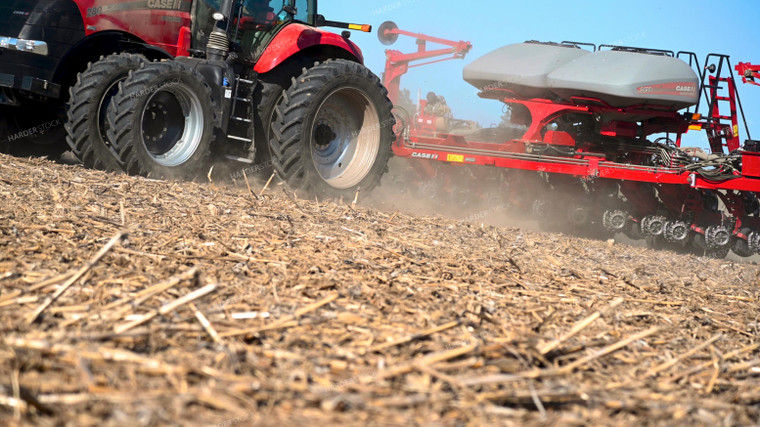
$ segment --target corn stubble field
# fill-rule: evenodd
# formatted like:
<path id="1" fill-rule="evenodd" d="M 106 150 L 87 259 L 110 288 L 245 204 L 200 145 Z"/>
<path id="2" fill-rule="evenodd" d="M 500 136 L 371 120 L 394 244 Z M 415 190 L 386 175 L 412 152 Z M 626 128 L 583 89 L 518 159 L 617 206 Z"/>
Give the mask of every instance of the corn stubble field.
<path id="1" fill-rule="evenodd" d="M 103 173 L 49 162 L 0 156 L 0 425 L 414 425 L 748 425 L 760 420 L 759 272 L 756 264 L 713 260 L 555 234 L 544 234 L 371 208 L 363 194 L 357 203 L 301 200 L 277 184 L 258 197 L 262 185 L 239 186 L 158 181 Z"/>

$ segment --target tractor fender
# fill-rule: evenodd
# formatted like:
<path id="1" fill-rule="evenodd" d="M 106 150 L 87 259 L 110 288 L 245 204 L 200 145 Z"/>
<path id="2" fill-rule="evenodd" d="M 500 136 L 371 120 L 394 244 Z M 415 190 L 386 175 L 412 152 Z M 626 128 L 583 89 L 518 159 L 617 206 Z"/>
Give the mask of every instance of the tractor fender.
<path id="1" fill-rule="evenodd" d="M 73 85 L 76 80 L 76 75 L 87 67 L 87 63 L 97 61 L 101 55 L 105 56 L 115 53 L 125 52 L 142 54 L 151 60 L 171 59 L 172 55 L 160 47 L 148 44 L 131 34 L 118 31 L 104 31 L 92 34 L 74 44 L 60 60 L 55 72 L 53 81 L 62 84 L 66 87 Z"/>
<path id="2" fill-rule="evenodd" d="M 267 73 L 294 55 L 311 48 L 328 47 L 345 51 L 346 57 L 363 64 L 363 54 L 357 45 L 338 34 L 301 24 L 294 23 L 287 26 L 279 32 L 263 51 L 255 65 L 254 70 L 260 74 Z"/>
<path id="3" fill-rule="evenodd" d="M 111 53 L 124 52 L 140 53 L 152 60 L 170 59 L 174 56 L 170 50 L 165 49 L 166 46 L 170 48 L 174 46 L 153 45 L 143 40 L 137 35 L 121 31 L 109 30 L 90 34 L 72 47 L 72 51 L 101 51 L 106 55 Z"/>

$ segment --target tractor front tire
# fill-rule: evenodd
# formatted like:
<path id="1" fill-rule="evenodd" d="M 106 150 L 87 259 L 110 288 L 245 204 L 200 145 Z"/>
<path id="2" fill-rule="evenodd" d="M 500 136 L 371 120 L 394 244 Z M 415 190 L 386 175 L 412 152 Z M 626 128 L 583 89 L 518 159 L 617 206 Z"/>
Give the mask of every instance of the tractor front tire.
<path id="1" fill-rule="evenodd" d="M 273 165 L 277 173 L 292 187 L 305 190 L 308 194 L 325 197 L 353 197 L 357 190 L 369 191 L 379 183 L 382 176 L 387 170 L 387 163 L 391 154 L 391 146 L 394 139 L 393 128 L 395 122 L 391 113 L 392 105 L 379 79 L 369 70 L 359 63 L 338 59 L 324 62 L 304 71 L 283 94 L 283 98 L 276 109 L 270 144 Z"/>
<path id="2" fill-rule="evenodd" d="M 217 107 L 210 88 L 200 73 L 177 61 L 146 63 L 139 69 L 130 73 L 128 77 L 119 84 L 119 90 L 110 104 L 107 117 L 109 123 L 108 136 L 117 150 L 125 171 L 130 174 L 160 178 L 195 179 L 205 173 L 209 164 L 210 150 L 217 121 L 216 116 Z"/>
<path id="3" fill-rule="evenodd" d="M 85 167 L 111 171 L 123 171 L 123 166 L 113 145 L 108 141 L 106 113 L 111 102 L 118 89 L 118 83 L 124 80 L 130 71 L 136 70 L 148 60 L 140 55 L 124 53 L 101 58 L 97 62 L 89 64 L 87 69 L 78 75 L 76 84 L 71 88 L 67 112 L 68 120 L 65 126 L 68 134 L 66 141 L 73 153 Z"/>

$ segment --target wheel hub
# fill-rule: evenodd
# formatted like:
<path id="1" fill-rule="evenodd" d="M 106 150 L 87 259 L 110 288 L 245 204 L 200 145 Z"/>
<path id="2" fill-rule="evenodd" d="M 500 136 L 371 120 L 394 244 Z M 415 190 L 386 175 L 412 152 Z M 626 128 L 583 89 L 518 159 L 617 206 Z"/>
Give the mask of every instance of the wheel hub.
<path id="1" fill-rule="evenodd" d="M 628 214 L 620 210 L 613 210 L 611 211 L 605 211 L 603 218 L 603 225 L 608 231 L 617 232 L 623 231 L 625 227 L 628 218 Z"/>
<path id="2" fill-rule="evenodd" d="M 681 243 L 686 241 L 688 237 L 689 233 L 689 225 L 682 221 L 670 221 L 665 224 L 664 235 L 665 240 L 672 243 Z"/>
<path id="3" fill-rule="evenodd" d="M 654 237 L 658 237 L 662 235 L 664 231 L 664 225 L 666 221 L 665 217 L 659 216 L 647 216 L 642 220 L 641 227 L 643 233 L 648 236 Z"/>
<path id="4" fill-rule="evenodd" d="M 731 235 L 730 231 L 724 226 L 720 225 L 718 226 L 711 226 L 706 229 L 705 236 L 706 243 L 709 248 L 713 248 L 718 249 L 728 247 L 730 243 Z"/>
<path id="5" fill-rule="evenodd" d="M 380 148 L 380 128 L 379 115 L 374 105 L 361 91 L 351 88 L 343 88 L 335 91 L 326 97 L 317 111 L 312 129 L 311 140 L 312 159 L 317 172 L 321 178 L 333 187 L 343 189 L 352 187 L 358 184 L 367 176 L 375 162 L 375 158 Z"/>
<path id="6" fill-rule="evenodd" d="M 329 124 L 323 123 L 319 123 L 316 128 L 314 137 L 315 139 L 315 145 L 318 150 L 323 150 L 327 148 L 333 140 L 335 140 L 338 136 L 332 129 Z"/>
<path id="7" fill-rule="evenodd" d="M 760 254 L 760 232 L 752 232 L 749 236 L 748 240 L 748 244 L 749 248 L 752 252 L 756 254 Z"/>
<path id="8" fill-rule="evenodd" d="M 178 166 L 188 161 L 193 155 L 200 144 L 205 124 L 199 96 L 183 85 L 176 85 L 155 92 L 148 101 L 142 116 L 142 139 L 149 154 L 160 165 L 170 167 Z"/>
<path id="9" fill-rule="evenodd" d="M 158 95 L 148 104 L 143 121 L 143 137 L 150 152 L 155 155 L 162 155 L 169 151 L 176 143 L 179 136 L 184 132 L 185 116 L 181 106 L 175 97 L 163 93 Z"/>

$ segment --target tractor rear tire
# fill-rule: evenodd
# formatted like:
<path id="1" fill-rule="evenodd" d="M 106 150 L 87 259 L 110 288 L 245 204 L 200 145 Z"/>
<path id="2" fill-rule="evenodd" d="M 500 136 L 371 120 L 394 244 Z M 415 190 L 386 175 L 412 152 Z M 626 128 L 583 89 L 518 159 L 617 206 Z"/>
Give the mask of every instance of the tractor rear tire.
<path id="1" fill-rule="evenodd" d="M 146 63 L 139 69 L 133 72 L 122 82 L 109 107 L 107 117 L 109 122 L 108 137 L 113 142 L 126 173 L 161 178 L 195 179 L 205 173 L 210 161 L 210 149 L 215 133 L 217 107 L 210 88 L 199 72 L 177 61 Z"/>
<path id="2" fill-rule="evenodd" d="M 353 197 L 357 190 L 369 191 L 379 183 L 382 176 L 387 170 L 387 163 L 391 154 L 391 146 L 394 139 L 393 126 L 395 122 L 391 113 L 392 105 L 379 79 L 369 70 L 359 63 L 338 59 L 324 62 L 304 71 L 284 94 L 282 102 L 277 106 L 270 144 L 273 165 L 277 173 L 292 187 L 304 190 L 311 195 L 326 197 Z"/>
<path id="3" fill-rule="evenodd" d="M 108 141 L 107 132 L 108 122 L 106 118 L 107 109 L 118 89 L 118 83 L 127 78 L 129 72 L 139 69 L 147 60 L 141 55 L 124 53 L 101 58 L 97 62 L 89 64 L 87 69 L 78 75 L 76 84 L 71 88 L 67 112 L 68 120 L 65 126 L 68 135 L 66 140 L 73 153 L 85 167 L 111 171 L 123 171 L 123 166 L 113 145 Z"/>

